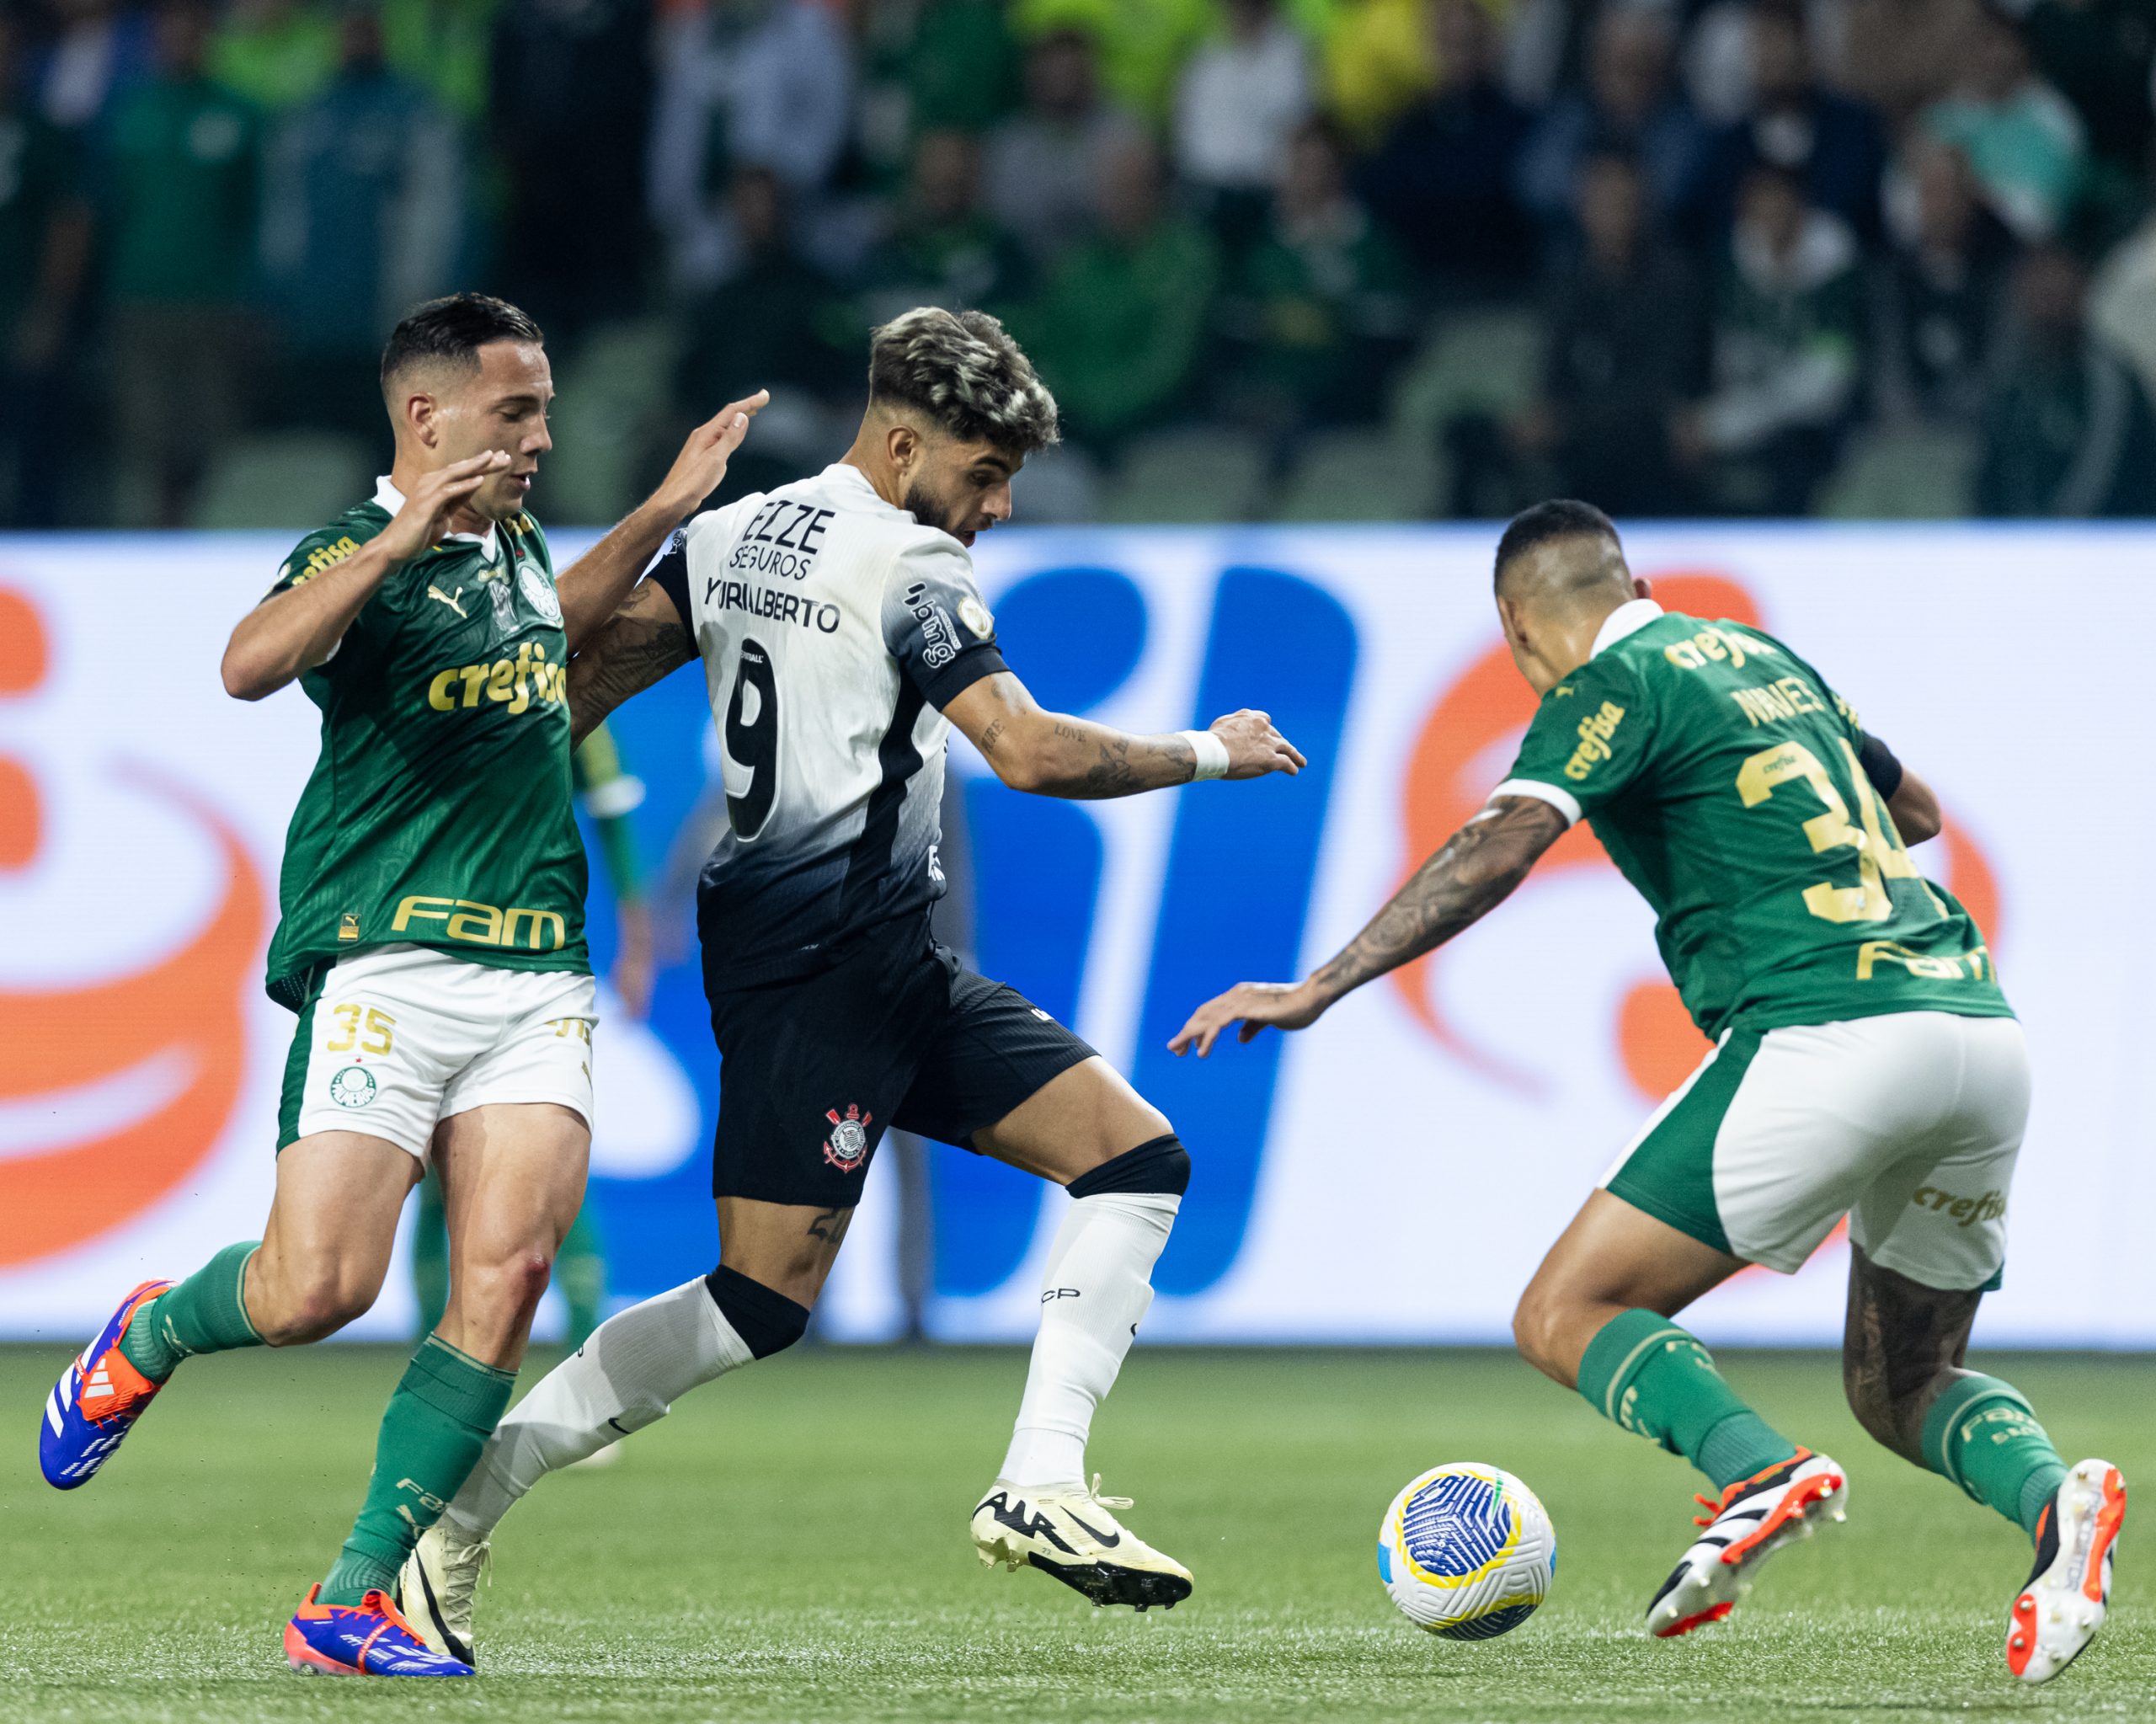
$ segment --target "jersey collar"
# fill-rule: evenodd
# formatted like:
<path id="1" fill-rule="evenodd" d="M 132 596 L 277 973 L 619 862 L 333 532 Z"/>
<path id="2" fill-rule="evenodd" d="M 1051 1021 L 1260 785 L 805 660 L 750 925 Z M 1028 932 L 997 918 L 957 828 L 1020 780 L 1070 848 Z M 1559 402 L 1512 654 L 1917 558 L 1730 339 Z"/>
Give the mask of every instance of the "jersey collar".
<path id="1" fill-rule="evenodd" d="M 1606 617 L 1594 638 L 1590 657 L 1595 656 L 1666 614 L 1662 606 L 1650 598 L 1636 598 L 1620 606 Z"/>
<path id="2" fill-rule="evenodd" d="M 491 525 L 485 533 L 454 532 L 446 536 L 447 540 L 470 543 L 479 547 L 486 562 L 491 563 L 497 560 L 499 546 L 498 529 Z M 387 475 L 378 476 L 376 491 L 372 500 L 376 505 L 393 517 L 402 510 L 406 499 Z"/>
<path id="3" fill-rule="evenodd" d="M 889 504 L 878 493 L 864 470 L 844 460 L 830 464 L 819 477 L 825 484 L 848 488 L 861 494 L 873 506 L 913 519 L 910 513 Z"/>

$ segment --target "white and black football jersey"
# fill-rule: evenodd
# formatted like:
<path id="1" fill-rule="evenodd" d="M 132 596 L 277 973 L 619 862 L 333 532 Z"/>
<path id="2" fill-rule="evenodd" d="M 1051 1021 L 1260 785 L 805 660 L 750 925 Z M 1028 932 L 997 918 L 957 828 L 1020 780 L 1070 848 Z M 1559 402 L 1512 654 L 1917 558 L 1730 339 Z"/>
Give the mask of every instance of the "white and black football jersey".
<path id="1" fill-rule="evenodd" d="M 861 470 L 841 462 L 813 477 L 699 515 L 686 525 L 654 572 L 689 627 L 702 662 L 719 747 L 730 825 L 702 869 L 697 915 L 707 987 L 733 988 L 812 973 L 856 931 L 927 907 L 945 889 L 937 851 L 948 725 L 940 708 L 969 685 L 1005 668 L 964 546 L 879 498 Z"/>

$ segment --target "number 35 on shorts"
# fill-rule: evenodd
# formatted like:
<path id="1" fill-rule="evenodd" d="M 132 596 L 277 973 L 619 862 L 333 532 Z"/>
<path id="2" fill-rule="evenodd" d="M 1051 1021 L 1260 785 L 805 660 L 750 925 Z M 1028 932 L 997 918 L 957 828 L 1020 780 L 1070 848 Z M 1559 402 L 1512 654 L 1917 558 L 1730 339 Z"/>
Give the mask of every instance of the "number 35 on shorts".
<path id="1" fill-rule="evenodd" d="M 357 1003 L 343 1003 L 333 1008 L 331 1033 L 323 1044 L 323 1052 L 334 1054 L 355 1051 L 376 1057 L 387 1055 L 393 1049 L 396 1019 L 377 1007 L 363 1007 Z"/>

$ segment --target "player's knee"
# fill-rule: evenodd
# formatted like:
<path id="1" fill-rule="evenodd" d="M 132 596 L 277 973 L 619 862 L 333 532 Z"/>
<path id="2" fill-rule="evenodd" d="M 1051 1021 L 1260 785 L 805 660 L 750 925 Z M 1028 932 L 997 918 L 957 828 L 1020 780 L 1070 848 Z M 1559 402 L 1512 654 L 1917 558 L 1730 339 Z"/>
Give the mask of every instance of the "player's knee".
<path id="1" fill-rule="evenodd" d="M 1560 1301 L 1539 1284 L 1530 1284 L 1514 1310 L 1512 1326 L 1516 1349 L 1524 1359 L 1540 1371 L 1566 1386 L 1572 1386 L 1576 1372 L 1564 1357 L 1563 1337 L 1570 1331 Z"/>
<path id="2" fill-rule="evenodd" d="M 465 1338 L 460 1344 L 478 1355 L 490 1357 L 528 1328 L 549 1284 L 552 1263 L 551 1252 L 525 1245 L 493 1257 L 469 1257 L 459 1267 L 451 1290 L 451 1305 Z"/>
<path id="3" fill-rule="evenodd" d="M 307 1266 L 296 1273 L 288 1271 L 266 1289 L 269 1294 L 258 1310 L 250 1300 L 249 1316 L 266 1344 L 275 1347 L 303 1344 L 323 1339 L 367 1312 L 379 1289 L 379 1280 L 355 1272 L 350 1267 L 333 1261 Z"/>
<path id="4" fill-rule="evenodd" d="M 808 1307 L 723 1262 L 706 1278 L 706 1286 L 716 1307 L 754 1358 L 761 1359 L 786 1348 L 800 1340 L 805 1332 L 810 1314 Z"/>
<path id="5" fill-rule="evenodd" d="M 1165 1132 L 1106 1161 L 1070 1182 L 1065 1190 L 1075 1199 L 1110 1193 L 1182 1196 L 1187 1191 L 1192 1167 L 1190 1156 L 1171 1130 Z"/>

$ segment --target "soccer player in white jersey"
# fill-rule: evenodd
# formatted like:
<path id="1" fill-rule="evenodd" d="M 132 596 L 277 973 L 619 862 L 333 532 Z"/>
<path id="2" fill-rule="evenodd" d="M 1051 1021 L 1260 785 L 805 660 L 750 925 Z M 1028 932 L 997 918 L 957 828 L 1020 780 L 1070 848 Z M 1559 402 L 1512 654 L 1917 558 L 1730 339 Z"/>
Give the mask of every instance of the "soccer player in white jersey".
<path id="1" fill-rule="evenodd" d="M 698 915 L 705 977 L 725 1075 L 712 1161 L 721 1256 L 715 1270 L 612 1317 L 508 1415 L 463 1491 L 404 1571 L 403 1602 L 423 1634 L 468 1657 L 472 1588 L 494 1525 L 537 1480 L 663 1417 L 682 1393 L 798 1340 L 844 1236 L 878 1140 L 894 1125 L 991 1156 L 1065 1186 L 1072 1198 L 1049 1252 L 1040 1328 L 1009 1451 L 970 1528 L 982 1561 L 1037 1566 L 1101 1604 L 1172 1605 L 1191 1591 L 1188 1571 L 1123 1528 L 1085 1468 L 1088 1430 L 1153 1297 L 1150 1278 L 1189 1180 L 1189 1159 L 1169 1123 L 1083 1041 L 1011 990 L 969 972 L 930 934 L 928 910 L 945 888 L 936 851 L 947 736 L 956 724 L 1007 785 L 1038 794 L 1093 798 L 1299 770 L 1305 761 L 1260 712 L 1237 711 L 1203 730 L 1139 736 L 1041 709 L 1005 664 L 968 554 L 977 534 L 1011 516 L 1012 478 L 1027 456 L 1058 440 L 1056 404 L 994 318 L 921 308 L 874 332 L 866 419 L 846 456 L 813 477 L 699 515 L 570 667 L 572 720 L 579 737 L 627 697 L 700 655 L 721 740 L 730 823 L 701 874 Z"/>

